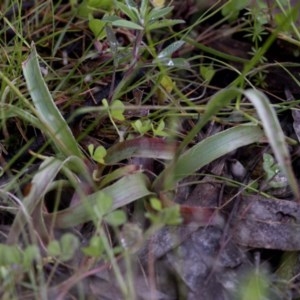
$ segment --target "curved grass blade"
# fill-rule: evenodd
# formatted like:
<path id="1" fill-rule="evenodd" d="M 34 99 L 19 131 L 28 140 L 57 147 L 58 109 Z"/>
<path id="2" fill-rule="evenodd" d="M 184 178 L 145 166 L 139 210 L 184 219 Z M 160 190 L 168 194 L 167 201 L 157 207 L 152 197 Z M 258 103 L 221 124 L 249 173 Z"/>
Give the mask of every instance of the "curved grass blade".
<path id="1" fill-rule="evenodd" d="M 121 207 L 146 196 L 153 194 L 152 192 L 148 190 L 149 182 L 147 176 L 142 173 L 135 174 L 126 176 L 109 186 L 86 197 L 85 201 L 74 206 L 58 212 L 50 214 L 44 214 L 44 219 L 46 223 L 53 224 L 55 228 L 66 228 L 78 225 L 92 220 L 94 216 L 91 211 L 96 203 L 100 192 L 100 194 L 104 194 L 113 199 L 113 203 L 111 209 L 111 211 Z"/>
<path id="2" fill-rule="evenodd" d="M 175 152 L 177 148 L 177 144 L 171 141 L 169 141 L 159 138 L 135 138 L 137 139 L 127 140 L 116 144 L 109 149 L 105 158 L 105 164 L 114 164 L 122 160 L 132 157 L 140 157 L 149 158 L 164 159 L 169 160 L 174 158 Z"/>
<path id="3" fill-rule="evenodd" d="M 155 190 L 158 191 L 174 189 L 177 182 L 187 176 L 191 175 L 196 171 L 209 163 L 222 156 L 240 147 L 260 141 L 264 134 L 260 127 L 255 125 L 240 125 L 235 127 L 231 128 L 209 137 L 194 146 L 182 154 L 157 177 L 153 185 Z"/>
<path id="4" fill-rule="evenodd" d="M 283 132 L 274 109 L 271 105 L 266 95 L 258 90 L 248 89 L 242 93 L 252 102 L 255 107 L 258 114 L 261 120 L 263 128 L 273 151 L 276 159 L 282 171 L 287 178 L 290 186 L 297 200 L 300 201 L 300 194 L 298 186 L 297 181 L 293 172 L 289 152 L 285 140 L 285 136 Z"/>
<path id="5" fill-rule="evenodd" d="M 236 96 L 240 94 L 240 90 L 233 88 L 229 88 L 231 89 L 225 89 L 218 92 L 214 95 L 208 103 L 206 107 L 205 112 L 200 118 L 196 125 L 194 126 L 184 139 L 180 145 L 178 149 L 177 154 L 180 154 L 182 151 L 193 139 L 207 123 L 211 118 L 213 116 L 217 114 L 220 110 L 222 108 L 230 103 Z"/>
<path id="6" fill-rule="evenodd" d="M 99 188 L 102 188 L 115 181 L 127 175 L 129 175 L 134 173 L 141 172 L 141 167 L 137 165 L 133 164 L 129 164 L 122 167 L 120 167 L 106 175 L 101 179 L 99 184 Z"/>
<path id="7" fill-rule="evenodd" d="M 27 224 L 29 225 L 29 228 L 33 228 L 33 221 L 34 223 L 34 230 L 38 232 L 41 236 L 45 237 L 47 234 L 47 230 L 44 226 L 44 222 L 41 218 L 42 201 L 49 188 L 62 168 L 67 167 L 69 163 L 77 165 L 77 169 L 81 171 L 79 172 L 86 178 L 90 175 L 86 174 L 86 168 L 82 160 L 76 156 L 72 156 L 63 161 L 57 159 L 52 157 L 48 157 L 44 160 L 40 166 L 38 172 L 34 176 L 31 182 L 31 186 L 29 194 L 23 199 L 22 203 L 22 207 L 16 216 L 10 230 L 7 240 L 8 243 L 12 244 L 16 243 L 20 234 Z M 33 220 L 28 222 L 28 218 L 30 218 L 35 211 L 35 217 L 38 217 Z M 41 210 L 37 213 L 36 210 Z"/>
<path id="8" fill-rule="evenodd" d="M 55 147 L 66 157 L 72 155 L 83 157 L 83 155 L 70 129 L 54 102 L 41 73 L 37 56 L 37 52 L 34 43 L 31 44 L 31 52 L 27 60 L 22 65 L 23 71 L 27 86 L 33 102 L 39 114 L 39 117 L 47 128 L 47 133 L 53 142 Z"/>
<path id="9" fill-rule="evenodd" d="M 25 110 L 14 105 L 6 103 L 0 103 L 0 109 L 2 113 L 0 117 L 1 120 L 4 120 L 9 118 L 16 117 L 16 116 L 27 122 L 37 128 L 42 129 L 41 124 L 37 117 Z"/>
<path id="10" fill-rule="evenodd" d="M 61 168 L 62 162 L 52 157 L 49 157 L 44 160 L 40 167 L 38 172 L 32 179 L 30 192 L 23 200 L 22 204 L 22 208 L 17 214 L 11 227 L 7 240 L 8 244 L 12 244 L 16 243 L 22 230 L 28 222 L 28 217 L 30 218 L 33 212 L 40 203 L 44 196 L 50 184 L 51 184 Z M 29 228 L 33 228 L 33 219 L 31 225 L 29 222 Z M 34 220 L 39 223 L 39 220 Z"/>

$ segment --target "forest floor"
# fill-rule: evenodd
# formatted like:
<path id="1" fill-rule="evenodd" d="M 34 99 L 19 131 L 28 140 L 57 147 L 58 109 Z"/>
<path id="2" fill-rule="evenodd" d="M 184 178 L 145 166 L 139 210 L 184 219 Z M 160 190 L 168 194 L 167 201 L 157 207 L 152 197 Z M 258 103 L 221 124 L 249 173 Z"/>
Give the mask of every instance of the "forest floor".
<path id="1" fill-rule="evenodd" d="M 1 150 L 0 207 L 0 299 L 151 299 L 155 300 L 184 299 L 210 300 L 300 299 L 300 194 L 299 190 L 300 168 L 300 59 L 300 4 L 296 1 L 165 1 L 75 1 L 3 1 L 0 5 L 0 146 Z"/>

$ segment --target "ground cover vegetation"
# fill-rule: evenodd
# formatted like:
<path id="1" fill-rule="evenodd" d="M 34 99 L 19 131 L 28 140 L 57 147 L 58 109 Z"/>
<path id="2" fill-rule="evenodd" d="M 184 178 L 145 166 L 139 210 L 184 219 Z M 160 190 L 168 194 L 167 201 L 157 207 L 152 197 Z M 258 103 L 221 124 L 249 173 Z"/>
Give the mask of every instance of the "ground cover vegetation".
<path id="1" fill-rule="evenodd" d="M 300 116 L 299 112 L 300 82 L 300 15 L 300 3 L 290 0 L 258 1 L 206 1 L 196 0 L 176 1 L 142 0 L 138 1 L 62 0 L 55 1 L 3 0 L 0 5 L 0 165 L 0 299 L 292 299 L 300 299 L 300 219 L 299 166 Z"/>

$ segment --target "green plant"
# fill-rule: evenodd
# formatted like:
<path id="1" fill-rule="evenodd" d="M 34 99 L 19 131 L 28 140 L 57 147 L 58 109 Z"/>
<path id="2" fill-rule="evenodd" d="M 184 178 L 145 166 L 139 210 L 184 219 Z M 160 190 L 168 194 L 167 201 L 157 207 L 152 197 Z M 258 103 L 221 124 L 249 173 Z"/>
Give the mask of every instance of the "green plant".
<path id="1" fill-rule="evenodd" d="M 259 50 L 260 52 L 261 45 L 263 41 L 263 37 L 267 35 L 267 30 L 266 32 L 265 26 L 268 22 L 266 15 L 267 14 L 263 12 L 267 10 L 267 6 L 264 2 L 260 2 L 251 8 L 249 8 L 247 14 L 245 15 L 246 21 L 249 24 L 245 30 L 247 32 L 244 37 L 248 37 L 252 40 L 253 45 L 249 54 L 254 57 Z M 254 77 L 254 82 L 255 86 L 261 86 L 262 88 L 266 88 L 266 76 L 268 71 L 264 70 L 260 71 L 259 66 L 267 63 L 267 58 L 262 54 L 259 59 L 257 67 L 259 71 L 250 76 Z"/>
<path id="2" fill-rule="evenodd" d="M 21 14 L 21 1 L 5 2 L 1 37 L 9 35 L 7 31 L 13 29 L 14 35 L 11 41 L 0 39 L 1 77 L 0 111 L 2 147 L 0 187 L 0 211 L 8 233 L 1 233 L 0 256 L 1 297 L 16 298 L 25 291 L 31 299 L 79 297 L 80 292 L 73 294 L 77 286 L 82 286 L 91 275 L 98 275 L 105 270 L 112 270 L 110 280 L 115 283 L 124 299 L 133 299 L 137 297 L 134 261 L 145 241 L 165 225 L 181 228 L 181 223 L 195 223 L 197 228 L 208 225 L 224 227 L 224 219 L 217 207 L 190 206 L 173 202 L 180 188 L 205 183 L 201 177 L 210 177 L 212 185 L 221 183 L 241 194 L 248 190 L 259 193 L 253 182 L 237 182 L 225 174 L 206 173 L 205 168 L 218 159 L 253 144 L 263 148 L 268 141 L 273 156 L 264 156 L 266 179 L 273 185 L 274 175 L 281 171 L 294 194 L 295 199 L 299 199 L 298 185 L 292 168 L 286 133 L 281 127 L 277 114 L 295 106 L 298 102 L 273 104 L 256 86 L 264 86 L 265 79 L 262 75 L 257 82 L 251 79 L 264 70 L 268 49 L 281 30 L 292 29 L 297 37 L 296 26 L 276 27 L 264 43 L 265 23 L 270 20 L 263 10 L 263 2 L 259 1 L 259 14 L 256 7 L 248 7 L 248 1 L 228 1 L 199 14 L 194 21 L 181 19 L 177 6 L 172 7 L 159 1 L 70 1 L 69 5 L 61 2 L 37 4 L 38 10 L 22 8 L 27 14 Z M 240 28 L 248 34 L 253 44 L 252 58 L 248 60 L 214 49 L 206 44 L 202 24 L 222 11 L 224 17 L 210 26 L 206 33 L 220 27 L 224 22 L 233 27 L 241 9 L 248 9 Z M 249 272 L 249 276 L 241 284 L 246 293 L 243 298 L 267 295 L 268 276 Z M 213 86 L 220 70 L 230 70 L 238 77 L 227 86 Z M 282 13 L 274 22 L 286 22 L 289 18 L 295 23 L 295 11 L 277 1 Z M 37 139 L 41 141 L 37 148 L 30 147 L 30 141 Z M 48 75 L 42 75 L 41 64 L 48 66 Z M 15 19 L 8 14 L 15 3 Z M 297 78 L 287 69 L 287 73 L 297 84 Z M 148 282 L 155 280 L 144 273 Z M 251 88 L 245 90 L 245 81 Z M 173 12 L 180 16 L 173 19 Z M 232 61 L 243 65 L 232 65 Z"/>

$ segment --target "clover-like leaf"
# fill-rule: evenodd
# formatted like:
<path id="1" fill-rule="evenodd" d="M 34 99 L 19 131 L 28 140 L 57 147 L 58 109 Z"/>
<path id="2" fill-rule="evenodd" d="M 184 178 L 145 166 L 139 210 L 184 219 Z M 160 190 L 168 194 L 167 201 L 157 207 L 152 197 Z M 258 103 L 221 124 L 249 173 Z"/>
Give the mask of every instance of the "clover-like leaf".
<path id="1" fill-rule="evenodd" d="M 115 119 L 119 121 L 121 121 L 125 120 L 124 114 L 125 108 L 124 104 L 119 100 L 114 100 L 111 106 L 111 116 Z"/>
<path id="2" fill-rule="evenodd" d="M 102 146 L 98 146 L 95 150 L 92 157 L 94 160 L 102 164 L 104 164 L 104 157 L 105 157 L 107 153 L 106 149 Z"/>
<path id="3" fill-rule="evenodd" d="M 106 22 L 102 20 L 96 19 L 91 19 L 88 24 L 88 25 L 90 29 L 93 33 L 96 38 L 96 39 L 101 40 L 105 38 L 106 37 L 106 33 L 105 28 Z"/>
<path id="4" fill-rule="evenodd" d="M 106 217 L 105 215 L 105 220 L 109 225 L 117 227 L 118 226 L 125 224 L 127 220 L 127 217 L 124 211 L 120 209 L 119 209 L 109 213 Z"/>

